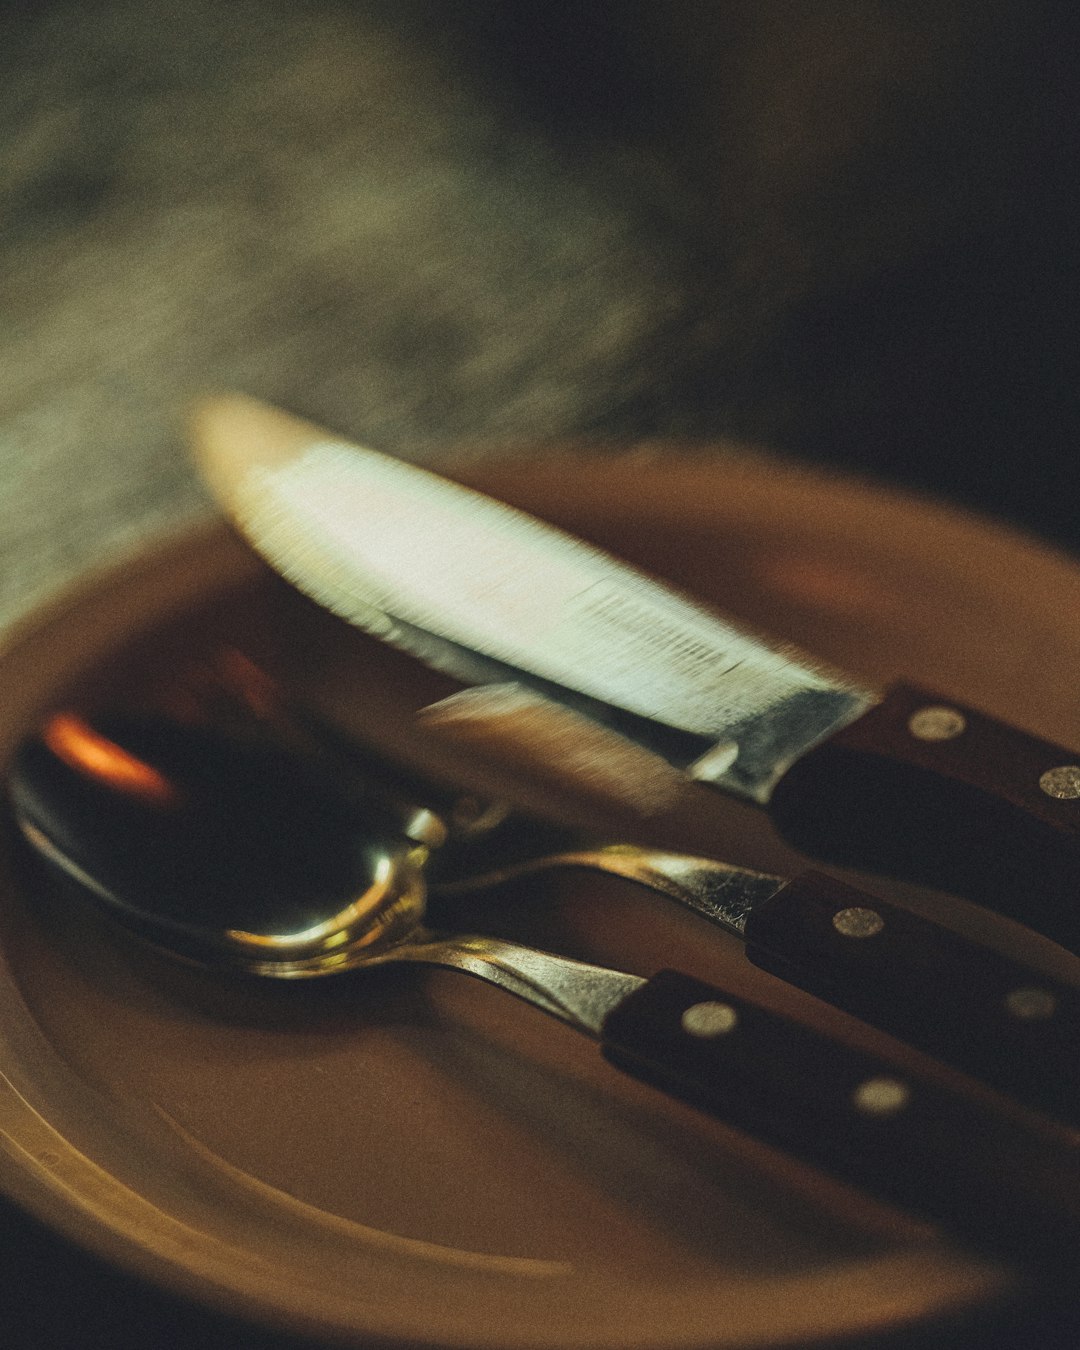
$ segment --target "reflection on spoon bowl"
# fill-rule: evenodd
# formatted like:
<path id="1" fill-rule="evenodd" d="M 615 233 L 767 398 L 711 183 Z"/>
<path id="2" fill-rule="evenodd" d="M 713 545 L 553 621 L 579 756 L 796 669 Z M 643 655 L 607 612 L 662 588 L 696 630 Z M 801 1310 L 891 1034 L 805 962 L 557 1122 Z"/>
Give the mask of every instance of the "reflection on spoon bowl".
<path id="1" fill-rule="evenodd" d="M 12 770 L 11 794 L 21 832 L 52 871 L 98 902 L 128 928 L 174 954 L 209 965 L 232 965 L 284 978 L 317 973 L 323 959 L 339 967 L 344 949 L 373 954 L 414 930 L 424 913 L 423 865 L 436 827 L 419 816 L 403 821 L 369 803 L 362 817 L 314 765 L 270 743 L 239 742 L 210 728 L 185 726 L 162 719 L 111 719 L 94 726 L 71 714 L 59 714 L 21 747 Z"/>

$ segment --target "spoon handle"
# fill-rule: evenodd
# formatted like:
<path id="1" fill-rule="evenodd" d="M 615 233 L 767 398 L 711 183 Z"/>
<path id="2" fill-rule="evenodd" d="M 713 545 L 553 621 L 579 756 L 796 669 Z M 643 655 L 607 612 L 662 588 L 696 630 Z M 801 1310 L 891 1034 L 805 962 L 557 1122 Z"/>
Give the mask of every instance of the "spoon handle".
<path id="1" fill-rule="evenodd" d="M 867 1191 L 934 1220 L 982 1249 L 1035 1263 L 1041 1269 L 1075 1254 L 1080 1233 L 1080 1151 L 1076 1135 L 972 1085 L 967 1089 L 854 1048 L 748 1001 L 681 974 L 664 970 L 624 998 L 604 1019 L 601 1038 L 605 1056 L 618 1067 L 704 1109 Z"/>
<path id="2" fill-rule="evenodd" d="M 790 880 L 698 857 L 624 844 L 529 858 L 460 880 L 435 884 L 433 895 L 466 894 L 486 886 L 558 867 L 589 869 L 626 879 L 668 897 L 743 939 L 748 958 L 757 966 L 1040 1111 L 1080 1127 L 1080 990 L 976 939 L 812 870 Z"/>

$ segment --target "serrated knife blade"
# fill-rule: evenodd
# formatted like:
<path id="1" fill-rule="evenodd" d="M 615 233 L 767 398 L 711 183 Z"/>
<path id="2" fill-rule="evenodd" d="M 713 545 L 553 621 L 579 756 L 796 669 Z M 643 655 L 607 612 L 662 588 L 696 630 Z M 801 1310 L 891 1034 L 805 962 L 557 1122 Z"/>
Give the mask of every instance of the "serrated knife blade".
<path id="1" fill-rule="evenodd" d="M 1080 951 L 1080 773 L 1076 756 L 930 692 L 907 686 L 875 691 L 785 644 L 764 639 L 581 540 L 431 471 L 353 444 L 255 401 L 233 396 L 206 404 L 197 425 L 198 462 L 214 494 L 255 548 L 297 588 L 357 626 L 469 684 L 519 682 L 631 738 L 693 778 L 763 805 L 792 843 L 818 856 L 960 891 Z"/>

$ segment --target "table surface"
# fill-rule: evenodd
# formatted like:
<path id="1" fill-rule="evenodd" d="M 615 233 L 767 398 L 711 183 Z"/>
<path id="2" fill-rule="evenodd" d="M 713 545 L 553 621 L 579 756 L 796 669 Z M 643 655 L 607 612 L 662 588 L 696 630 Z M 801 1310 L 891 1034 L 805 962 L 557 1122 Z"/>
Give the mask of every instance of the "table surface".
<path id="1" fill-rule="evenodd" d="M 476 6 L 456 17 L 436 0 L 250 0 L 225 12 L 209 0 L 46 0 L 37 6 L 0 5 L 0 154 L 5 165 L 0 240 L 0 625 L 100 557 L 205 506 L 184 453 L 187 407 L 209 388 L 238 387 L 390 451 L 421 457 L 454 445 L 503 445 L 531 455 L 564 440 L 735 439 L 952 494 L 1080 546 L 1070 492 L 1077 428 L 1066 337 L 1080 329 L 1061 281 L 1066 203 L 1054 165 L 1061 34 L 1016 0 L 988 8 L 956 0 L 938 17 L 916 5 L 875 20 L 842 3 L 793 21 L 779 0 L 732 5 L 724 23 L 699 32 L 690 6 L 673 5 L 663 22 L 627 0 L 590 19 L 568 5 Z"/>

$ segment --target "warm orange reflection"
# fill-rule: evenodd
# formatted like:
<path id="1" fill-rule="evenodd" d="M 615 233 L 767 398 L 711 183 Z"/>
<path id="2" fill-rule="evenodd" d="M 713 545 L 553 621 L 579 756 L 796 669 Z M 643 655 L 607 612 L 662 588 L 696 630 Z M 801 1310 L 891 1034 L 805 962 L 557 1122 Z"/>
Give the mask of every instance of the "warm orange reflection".
<path id="1" fill-rule="evenodd" d="M 251 710 L 261 717 L 271 717 L 278 711 L 281 700 L 280 693 L 274 679 L 241 650 L 233 647 L 222 647 L 217 655 L 217 666 L 227 687 L 236 691 Z"/>
<path id="2" fill-rule="evenodd" d="M 97 731 L 83 719 L 72 713 L 57 713 L 48 720 L 43 733 L 43 741 L 56 756 L 76 770 L 98 779 L 120 791 L 162 806 L 173 806 L 178 800 L 177 790 L 165 776 Z"/>
<path id="3" fill-rule="evenodd" d="M 174 720 L 199 725 L 221 725 L 227 721 L 252 714 L 261 720 L 272 720 L 280 711 L 281 694 L 276 682 L 240 649 L 226 646 L 214 651 L 202 660 L 182 669 L 178 679 L 174 672 L 163 687 L 154 691 L 154 706 Z"/>

